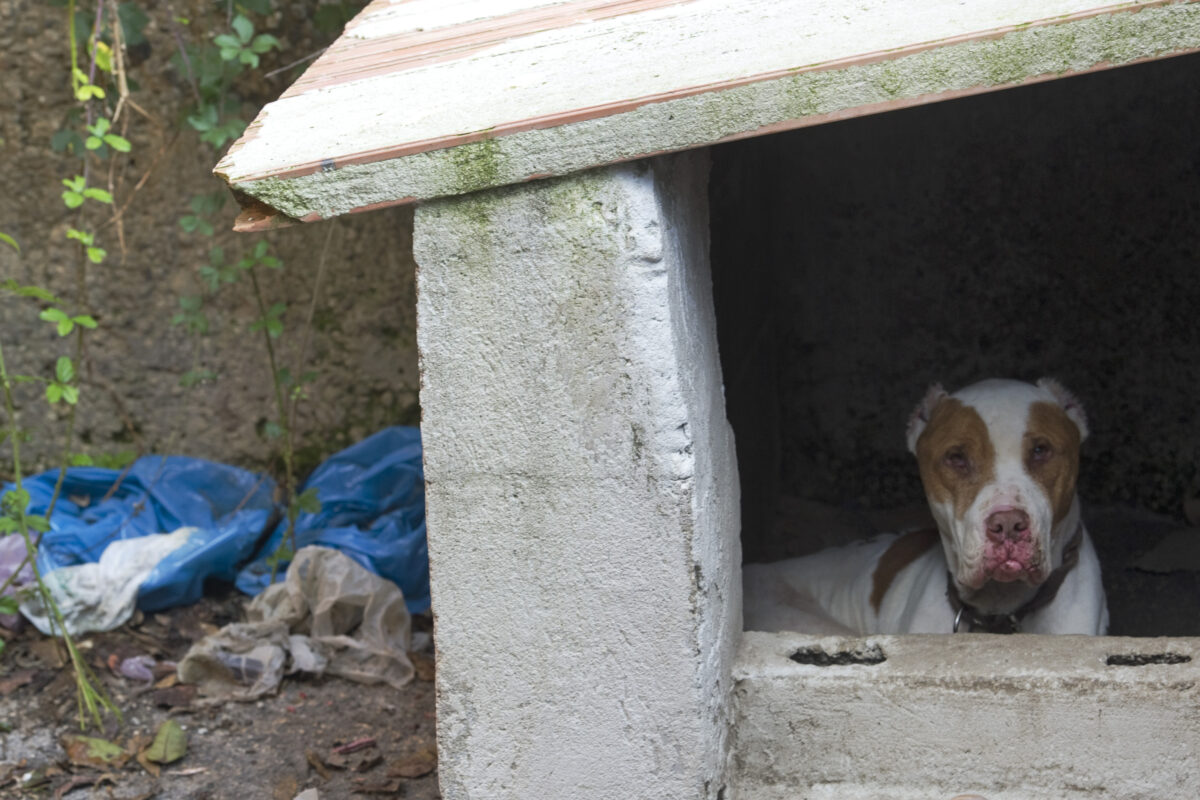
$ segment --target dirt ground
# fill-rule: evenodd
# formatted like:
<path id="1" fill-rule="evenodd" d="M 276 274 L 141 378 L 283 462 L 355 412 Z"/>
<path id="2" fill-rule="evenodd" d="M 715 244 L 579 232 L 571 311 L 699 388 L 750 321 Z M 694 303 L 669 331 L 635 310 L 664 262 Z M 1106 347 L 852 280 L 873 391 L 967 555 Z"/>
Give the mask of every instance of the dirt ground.
<path id="1" fill-rule="evenodd" d="M 193 641 L 229 622 L 241 620 L 242 598 L 235 592 L 190 606 L 134 620 L 114 631 L 84 638 L 86 656 L 97 677 L 124 713 L 124 724 L 109 723 L 103 731 L 88 730 L 87 735 L 104 737 L 133 754 L 150 742 L 159 726 L 169 718 L 178 722 L 187 736 L 187 752 L 180 760 L 164 765 L 156 778 L 132 756 L 120 767 L 91 766 L 70 755 L 63 737 L 79 734 L 74 683 L 51 641 L 30 627 L 17 634 L 0 630 L 8 644 L 0 668 L 0 783 L 0 797 L 226 800 L 239 797 L 291 800 L 306 789 L 317 789 L 304 800 L 378 797 L 438 799 L 432 655 L 413 654 L 418 677 L 401 692 L 386 685 L 365 686 L 337 678 L 308 679 L 289 675 L 277 695 L 255 702 L 207 706 L 191 687 L 174 684 L 170 666 L 156 669 L 158 687 L 117 675 L 108 665 L 135 655 L 151 655 L 159 662 L 179 660 Z M 427 616 L 414 619 L 414 629 L 430 629 Z"/>
<path id="2" fill-rule="evenodd" d="M 365 686 L 335 678 L 286 677 L 279 694 L 251 703 L 210 704 L 191 687 L 175 683 L 170 662 L 180 660 L 190 644 L 227 623 L 242 620 L 243 597 L 231 591 L 170 612 L 138 617 L 112 632 L 82 638 L 85 655 L 100 682 L 123 711 L 124 723 L 86 732 L 107 739 L 126 751 L 119 765 L 93 766 L 67 747 L 79 731 L 73 678 L 54 643 L 29 626 L 17 633 L 0 628 L 7 643 L 0 672 L 0 797 L 215 800 L 246 797 L 291 800 L 307 790 L 304 800 L 381 797 L 437 799 L 435 719 L 432 648 L 412 654 L 418 677 L 401 692 L 385 685 Z M 1114 635 L 1157 636 L 1197 635 L 1193 600 L 1200 595 L 1200 553 L 1197 529 L 1163 516 L 1120 506 L 1089 505 L 1085 515 L 1102 560 Z M 893 511 L 861 518 L 818 503 L 795 503 L 789 524 L 848 539 L 902 522 Z M 152 775 L 136 758 L 165 720 L 177 721 L 187 737 L 186 755 Z M 153 656 L 157 681 L 151 684 L 122 676 L 111 666 L 133 656 Z M 428 614 L 414 618 L 414 631 L 430 631 Z M 924 510 L 914 507 L 902 513 L 919 514 Z"/>

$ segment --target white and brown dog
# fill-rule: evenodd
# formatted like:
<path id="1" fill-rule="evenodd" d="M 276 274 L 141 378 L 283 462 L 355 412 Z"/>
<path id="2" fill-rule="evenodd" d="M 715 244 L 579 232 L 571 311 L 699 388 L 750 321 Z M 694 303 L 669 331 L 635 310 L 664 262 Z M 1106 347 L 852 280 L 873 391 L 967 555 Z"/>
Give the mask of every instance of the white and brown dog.
<path id="1" fill-rule="evenodd" d="M 1078 401 L 1054 380 L 1042 379 L 1036 385 L 1010 380 L 986 380 L 949 395 L 939 386 L 932 387 L 910 418 L 906 442 L 918 460 L 921 478 L 937 528 L 892 534 L 790 560 L 744 566 L 745 627 L 750 630 L 795 630 L 819 633 L 948 633 L 952 631 L 1105 634 L 1108 615 L 1097 556 L 1083 525 L 1076 490 L 1080 445 L 1087 435 L 1086 417 Z"/>

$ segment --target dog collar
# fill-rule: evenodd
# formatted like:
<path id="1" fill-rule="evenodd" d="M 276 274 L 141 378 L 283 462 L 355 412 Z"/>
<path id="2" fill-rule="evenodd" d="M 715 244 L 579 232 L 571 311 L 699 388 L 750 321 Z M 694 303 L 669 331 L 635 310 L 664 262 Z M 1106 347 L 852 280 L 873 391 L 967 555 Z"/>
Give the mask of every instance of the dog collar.
<path id="1" fill-rule="evenodd" d="M 969 624 L 967 631 L 1004 634 L 1018 633 L 1020 622 L 1029 614 L 1044 607 L 1053 601 L 1066 576 L 1078 562 L 1079 552 L 1083 537 L 1083 525 L 1081 520 L 1075 533 L 1064 549 L 1062 562 L 1043 583 L 1033 597 L 1024 605 L 1009 614 L 985 614 L 962 600 L 951 574 L 948 572 L 947 598 L 955 614 L 952 632 L 958 633 L 963 622 Z"/>

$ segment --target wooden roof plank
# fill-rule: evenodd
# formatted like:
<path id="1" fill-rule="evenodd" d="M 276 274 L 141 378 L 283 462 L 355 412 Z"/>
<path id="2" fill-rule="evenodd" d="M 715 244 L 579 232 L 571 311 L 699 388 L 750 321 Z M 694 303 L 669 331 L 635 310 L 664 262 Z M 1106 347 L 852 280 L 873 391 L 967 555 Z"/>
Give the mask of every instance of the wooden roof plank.
<path id="1" fill-rule="evenodd" d="M 1094 0 L 795 0 L 598 0 L 549 3 L 532 0 L 376 0 L 348 27 L 346 33 L 283 97 L 268 106 L 215 169 L 231 186 L 289 217 L 309 221 L 367 208 L 439 197 L 847 117 L 1200 50 L 1200 0 L 1155 0 L 1097 6 Z"/>

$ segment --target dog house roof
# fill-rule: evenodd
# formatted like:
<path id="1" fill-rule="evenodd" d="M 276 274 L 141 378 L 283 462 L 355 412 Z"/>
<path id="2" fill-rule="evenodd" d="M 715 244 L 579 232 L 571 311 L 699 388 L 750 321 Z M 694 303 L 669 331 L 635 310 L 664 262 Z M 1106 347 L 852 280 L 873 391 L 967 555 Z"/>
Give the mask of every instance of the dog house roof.
<path id="1" fill-rule="evenodd" d="M 643 157 L 1141 61 L 1200 49 L 1200 0 L 1100 3 L 1093 0 L 523 0 L 374 0 L 290 89 L 266 107 L 215 168 L 244 205 L 236 228 L 256 231 L 282 222 L 319 220 L 349 212 L 457 194 Z"/>

